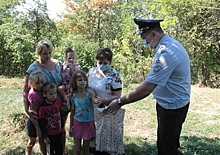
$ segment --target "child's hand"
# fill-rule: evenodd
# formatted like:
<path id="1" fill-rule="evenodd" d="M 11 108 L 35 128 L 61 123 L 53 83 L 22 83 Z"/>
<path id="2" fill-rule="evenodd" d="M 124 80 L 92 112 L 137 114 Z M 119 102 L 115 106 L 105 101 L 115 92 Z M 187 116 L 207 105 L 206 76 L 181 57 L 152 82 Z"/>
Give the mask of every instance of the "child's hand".
<path id="1" fill-rule="evenodd" d="M 95 104 L 99 104 L 97 105 L 102 104 L 101 98 L 97 97 L 96 96 L 93 100 L 94 105 Z"/>
<path id="2" fill-rule="evenodd" d="M 44 139 L 44 143 L 49 144 L 50 144 L 50 141 L 48 137 L 47 137 L 45 138 Z"/>
<path id="3" fill-rule="evenodd" d="M 98 105 L 99 109 L 100 108 L 106 107 L 105 106 L 104 100 L 105 102 L 104 98 L 96 97 L 93 101 L 93 103 Z"/>
<path id="4" fill-rule="evenodd" d="M 73 64 L 71 64 L 73 63 L 69 64 L 70 76 L 71 74 L 71 77 L 74 72 Z"/>
<path id="5" fill-rule="evenodd" d="M 38 117 L 37 118 L 37 113 L 34 111 L 29 109 L 27 112 L 27 114 L 28 114 L 30 118 L 34 118 L 37 119 Z"/>
<path id="6" fill-rule="evenodd" d="M 69 68 L 73 68 L 73 62 L 68 62 L 67 64 Z"/>

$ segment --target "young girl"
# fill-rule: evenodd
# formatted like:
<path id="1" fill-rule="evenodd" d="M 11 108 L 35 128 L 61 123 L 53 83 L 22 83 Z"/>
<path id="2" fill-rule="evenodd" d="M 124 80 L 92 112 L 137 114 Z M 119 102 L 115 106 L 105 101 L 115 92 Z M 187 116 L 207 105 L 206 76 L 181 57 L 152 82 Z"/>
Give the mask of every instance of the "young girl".
<path id="1" fill-rule="evenodd" d="M 88 155 L 90 154 L 89 150 L 90 140 L 95 137 L 94 113 L 93 99 L 95 98 L 95 93 L 92 91 L 88 90 L 88 79 L 86 74 L 82 71 L 77 71 L 73 74 L 70 85 L 70 89 L 72 93 L 71 105 L 70 126 L 70 132 L 69 130 L 70 136 L 74 136 L 74 155 L 79 155 L 82 149 L 84 155 Z M 83 139 L 83 143 L 81 147 L 81 145 Z"/>
<path id="2" fill-rule="evenodd" d="M 62 85 L 58 87 L 58 92 L 59 94 L 63 94 L 62 97 L 63 95 L 62 100 L 63 98 L 64 102 L 67 102 L 68 100 L 69 90 L 70 84 L 70 80 L 72 75 L 75 71 L 80 70 L 79 66 L 76 63 L 77 55 L 76 51 L 72 50 L 72 48 L 70 47 L 68 47 L 65 52 L 65 63 L 64 61 L 61 74 L 62 76 Z"/>
<path id="3" fill-rule="evenodd" d="M 67 121 L 68 114 L 70 111 L 70 103 L 69 105 L 70 99 L 70 95 L 69 90 L 70 80 L 72 75 L 76 70 L 80 70 L 79 66 L 76 63 L 77 58 L 77 54 L 76 51 L 72 50 L 72 48 L 68 47 L 65 51 L 65 55 L 64 57 L 65 61 L 62 65 L 62 69 L 61 74 L 62 79 L 61 86 L 58 87 L 58 94 L 59 94 L 62 101 L 62 105 L 61 110 L 62 118 L 65 126 L 66 119 Z M 66 133 L 64 128 L 63 135 L 63 147 L 65 150 L 66 137 Z"/>
<path id="4" fill-rule="evenodd" d="M 37 115 L 38 113 L 39 106 L 42 101 L 43 98 L 41 92 L 41 88 L 45 82 L 44 76 L 42 72 L 38 70 L 37 70 L 35 71 L 34 71 L 30 74 L 28 84 L 29 82 L 30 89 L 28 95 L 28 100 L 30 105 L 30 109 L 36 113 Z M 26 148 L 26 155 L 31 155 L 32 153 L 32 149 L 35 144 L 36 140 L 37 135 L 39 139 L 40 149 L 42 154 L 45 155 L 45 145 L 42 138 L 41 133 L 38 122 L 39 121 L 35 118 L 31 118 L 31 116 L 28 120 L 27 124 L 29 140 Z"/>
<path id="5" fill-rule="evenodd" d="M 42 94 L 43 92 L 44 99 L 42 103 L 39 108 L 39 123 L 42 135 L 47 146 L 50 146 L 50 155 L 61 155 L 63 154 L 62 135 L 63 129 L 63 125 L 61 116 L 60 112 L 61 108 L 61 101 L 57 96 L 57 89 L 55 84 L 51 82 L 48 82 L 43 85 L 42 90 Z"/>

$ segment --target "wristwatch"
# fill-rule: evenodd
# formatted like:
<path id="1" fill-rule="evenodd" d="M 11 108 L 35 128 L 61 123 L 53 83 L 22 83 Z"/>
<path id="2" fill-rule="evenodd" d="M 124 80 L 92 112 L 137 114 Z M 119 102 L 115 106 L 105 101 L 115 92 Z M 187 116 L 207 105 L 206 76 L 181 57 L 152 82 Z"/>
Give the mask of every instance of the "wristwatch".
<path id="1" fill-rule="evenodd" d="M 121 102 L 121 99 L 119 97 L 117 100 L 119 105 L 121 106 L 125 105 Z"/>

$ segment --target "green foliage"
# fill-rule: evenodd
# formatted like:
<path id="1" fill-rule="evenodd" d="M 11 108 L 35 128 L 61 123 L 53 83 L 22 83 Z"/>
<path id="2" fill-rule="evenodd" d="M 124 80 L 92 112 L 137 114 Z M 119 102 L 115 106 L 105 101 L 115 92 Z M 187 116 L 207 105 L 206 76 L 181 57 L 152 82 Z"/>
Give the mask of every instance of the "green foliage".
<path id="1" fill-rule="evenodd" d="M 205 1 L 200 1 L 199 3 L 191 2 L 189 6 L 184 8 L 185 9 L 180 9 L 180 8 L 176 10 L 176 15 L 177 15 L 181 25 L 181 31 L 188 31 L 185 35 L 185 41 L 191 58 L 192 74 L 192 82 L 194 83 L 198 82 L 202 85 L 214 87 L 219 87 L 219 77 L 217 76 L 220 72 L 217 68 L 217 65 L 219 69 L 220 62 L 219 43 L 219 33 L 220 25 L 218 21 L 219 19 L 219 3 L 216 3 L 216 1 L 211 1 L 216 4 L 214 5 Z"/>
<path id="2" fill-rule="evenodd" d="M 56 45 L 59 39 L 54 21 L 50 20 L 48 17 L 45 3 L 40 3 L 40 0 L 35 0 L 36 6 L 29 9 L 27 9 L 27 14 L 19 12 L 14 8 L 20 4 L 18 3 L 13 3 L 14 5 L 10 5 L 12 3 L 6 2 L 7 6 L 11 6 L 10 10 L 14 10 L 14 14 L 7 14 L 7 12 L 3 15 L 4 19 L 3 23 L 1 24 L 0 31 L 0 46 L 1 44 L 0 53 L 1 53 L 0 58 L 1 66 L 0 64 L 1 75 L 14 76 L 23 76 L 29 65 L 36 59 L 35 52 L 35 48 L 38 41 L 42 39 L 47 39 L 51 41 Z"/>
<path id="3" fill-rule="evenodd" d="M 53 57 L 63 61 L 64 53 L 65 49 L 70 46 L 78 52 L 78 63 L 84 71 L 88 71 L 89 68 L 93 66 L 95 61 L 94 57 L 97 50 L 102 47 L 109 47 L 114 53 L 112 65 L 122 75 L 124 86 L 134 83 L 143 81 L 145 77 L 151 68 L 151 63 L 155 52 L 146 48 L 142 45 L 140 36 L 137 33 L 137 28 L 133 21 L 133 18 L 158 19 L 164 19 L 161 25 L 165 32 L 169 34 L 181 42 L 188 51 L 191 61 L 191 66 L 192 84 L 198 84 L 213 87 L 220 87 L 220 54 L 219 35 L 220 31 L 219 16 L 219 12 L 220 4 L 214 0 L 209 1 L 201 0 L 189 1 L 191 0 L 170 0 L 138 1 L 134 0 L 128 1 L 121 0 L 117 1 L 109 0 L 97 0 L 85 1 L 81 0 L 77 1 L 65 0 L 67 5 L 67 9 L 65 13 L 61 15 L 61 20 L 55 22 L 49 18 L 45 0 L 33 0 L 35 5 L 28 7 L 23 13 L 14 8 L 28 1 L 20 1 L 16 0 L 10 1 L 2 0 L 0 4 L 0 67 L 1 75 L 14 76 L 23 76 L 29 65 L 36 59 L 35 48 L 38 41 L 42 39 L 50 40 L 53 44 L 55 49 Z"/>
<path id="4" fill-rule="evenodd" d="M 2 37 L 3 38 L 1 41 L 2 46 L 2 50 L 0 50 L 1 56 L 0 58 L 2 63 L 1 70 L 3 75 L 5 74 L 11 76 L 11 75 L 15 76 L 19 76 L 23 75 L 24 70 L 29 63 L 33 61 L 32 57 L 31 48 L 31 36 L 29 35 L 22 35 L 22 31 L 20 28 L 21 25 L 16 24 L 16 22 L 8 24 L 3 24 L 0 29 L 0 33 L 3 34 Z"/>
<path id="5" fill-rule="evenodd" d="M 82 39 L 78 38 L 75 42 L 74 47 L 75 49 L 78 53 L 78 60 L 81 70 L 86 71 L 84 72 L 88 72 L 88 69 L 96 65 L 96 62 L 95 55 L 99 47 L 97 44 L 98 43 L 91 42 L 87 42 Z"/>
<path id="6" fill-rule="evenodd" d="M 149 70 L 150 66 L 151 59 L 149 56 L 151 51 L 146 52 L 141 43 L 138 43 L 140 39 L 139 35 L 134 35 L 134 31 L 135 27 L 130 15 L 129 12 L 144 12 L 140 9 L 136 9 L 136 6 L 139 7 L 139 3 L 135 2 L 134 4 L 134 8 L 126 3 L 120 1 L 114 5 L 106 1 L 101 2 L 97 1 L 96 6 L 93 7 L 93 3 L 78 2 L 79 7 L 74 9 L 70 7 L 74 13 L 72 14 L 66 14 L 63 16 L 67 19 L 63 22 L 65 22 L 72 36 L 74 33 L 76 37 L 72 37 L 74 44 L 80 44 L 75 46 L 78 53 L 79 53 L 80 59 L 78 59 L 78 63 L 82 65 L 84 70 L 88 70 L 90 66 L 93 66 L 95 62 L 94 56 L 96 51 L 101 47 L 107 47 L 113 50 L 114 57 L 113 60 L 112 65 L 116 70 L 120 72 L 124 80 L 124 85 L 134 82 L 138 82 L 143 80 Z M 67 37 L 65 42 L 69 42 L 69 37 Z M 80 35 L 75 33 L 81 31 Z M 86 14 L 84 14 L 85 10 L 87 10 Z M 89 49 L 82 49 L 87 47 Z M 137 77 L 133 77 L 134 74 Z M 106 5 L 108 3 L 111 5 Z"/>
<path id="7" fill-rule="evenodd" d="M 147 5 L 145 7 L 151 12 L 150 16 L 158 19 L 162 18 L 165 20 L 161 24 L 164 30 L 174 37 L 182 43 L 189 53 L 191 59 L 191 63 L 192 83 L 194 84 L 199 83 L 204 86 L 219 87 L 220 81 L 219 76 L 220 70 L 218 69 L 220 64 L 219 59 L 219 46 L 219 32 L 220 27 L 219 22 L 219 3 L 213 0 L 209 2 L 202 0 L 191 1 L 187 0 L 174 1 L 168 0 L 164 1 L 158 0 L 147 2 L 146 1 Z"/>

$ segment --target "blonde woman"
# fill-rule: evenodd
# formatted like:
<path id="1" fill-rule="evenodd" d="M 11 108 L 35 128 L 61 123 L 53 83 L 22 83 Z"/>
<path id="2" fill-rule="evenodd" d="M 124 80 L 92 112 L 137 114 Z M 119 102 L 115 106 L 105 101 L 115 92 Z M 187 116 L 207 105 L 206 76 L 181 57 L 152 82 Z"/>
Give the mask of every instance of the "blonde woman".
<path id="1" fill-rule="evenodd" d="M 30 89 L 29 84 L 28 86 L 29 77 L 32 72 L 36 70 L 40 70 L 44 75 L 45 79 L 45 82 L 52 82 L 56 85 L 57 89 L 61 84 L 62 79 L 61 76 L 62 66 L 62 62 L 58 60 L 52 58 L 53 50 L 53 46 L 51 42 L 47 40 L 41 40 L 37 45 L 36 50 L 37 56 L 38 54 L 38 59 L 32 63 L 29 67 L 26 72 L 26 76 L 25 81 L 23 93 L 24 107 L 24 108 L 26 112 L 30 118 L 37 118 L 37 113 L 30 108 L 28 100 L 28 92 Z M 64 124 L 65 124 L 66 120 L 68 115 L 63 112 L 63 116 L 62 116 Z M 64 131 L 63 134 L 64 134 L 63 139 L 63 144 L 65 147 L 65 130 L 62 131 Z M 64 96 L 60 95 L 58 95 L 62 98 Z"/>

